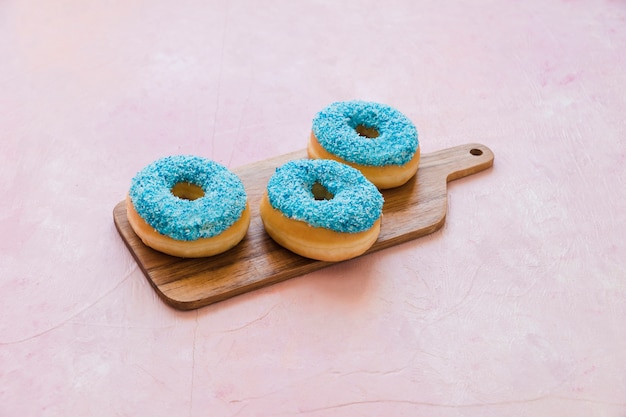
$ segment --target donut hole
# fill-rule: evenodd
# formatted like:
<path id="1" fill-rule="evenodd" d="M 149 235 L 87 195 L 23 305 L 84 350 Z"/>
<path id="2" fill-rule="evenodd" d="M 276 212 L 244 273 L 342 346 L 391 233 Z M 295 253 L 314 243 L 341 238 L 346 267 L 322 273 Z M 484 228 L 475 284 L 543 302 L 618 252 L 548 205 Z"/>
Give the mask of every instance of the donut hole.
<path id="1" fill-rule="evenodd" d="M 312 187 L 311 191 L 315 200 L 319 201 L 324 200 L 331 200 L 335 197 L 334 196 L 330 191 L 320 183 L 319 182 L 315 182 Z"/>
<path id="2" fill-rule="evenodd" d="M 358 124 L 355 128 L 357 134 L 363 137 L 371 139 L 377 138 L 380 134 L 378 130 L 377 129 L 373 127 L 369 127 L 362 124 Z"/>
<path id="3" fill-rule="evenodd" d="M 193 201 L 205 196 L 204 190 L 199 186 L 195 184 L 186 182 L 179 182 L 172 187 L 171 192 L 173 195 L 181 199 Z"/>

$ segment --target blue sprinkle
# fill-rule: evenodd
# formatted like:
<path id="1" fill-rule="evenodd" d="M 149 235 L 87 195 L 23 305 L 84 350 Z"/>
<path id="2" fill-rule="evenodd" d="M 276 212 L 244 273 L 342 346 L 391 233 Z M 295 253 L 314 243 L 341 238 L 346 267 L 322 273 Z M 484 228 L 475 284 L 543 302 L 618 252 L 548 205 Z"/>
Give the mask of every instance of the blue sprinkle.
<path id="1" fill-rule="evenodd" d="M 305 222 L 314 227 L 319 227 L 343 233 L 356 233 L 370 229 L 381 216 L 384 200 L 378 189 L 357 170 L 344 164 L 330 160 L 301 160 L 291 161 L 278 168 L 268 182 L 267 191 L 270 204 L 288 218 Z M 319 183 L 335 196 L 329 200 L 315 200 L 312 190 L 314 183 Z"/>
<path id="2" fill-rule="evenodd" d="M 390 106 L 378 103 L 361 101 L 334 102 L 319 112 L 313 119 L 312 130 L 321 146 L 330 153 L 339 157 L 348 162 L 370 166 L 403 165 L 410 161 L 413 157 L 419 144 L 417 131 L 413 123 L 403 114 Z M 377 129 L 379 136 L 372 139 L 361 136 L 355 130 L 358 125 Z"/>
<path id="3" fill-rule="evenodd" d="M 177 240 L 188 241 L 217 236 L 232 226 L 241 216 L 246 206 L 247 198 L 243 185 L 239 178 L 225 167 L 213 161 L 201 157 L 186 155 L 167 156 L 152 163 L 139 172 L 132 180 L 129 195 L 136 210 L 143 219 L 158 232 Z M 204 190 L 204 196 L 194 200 L 187 200 L 175 196 L 171 191 L 175 184 L 183 182 L 195 184 Z"/>

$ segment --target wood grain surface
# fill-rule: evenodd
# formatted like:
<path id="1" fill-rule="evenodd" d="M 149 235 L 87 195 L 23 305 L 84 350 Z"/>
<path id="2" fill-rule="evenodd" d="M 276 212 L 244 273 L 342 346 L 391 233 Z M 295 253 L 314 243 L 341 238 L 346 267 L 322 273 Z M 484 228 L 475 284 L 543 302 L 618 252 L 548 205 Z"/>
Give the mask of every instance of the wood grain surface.
<path id="1" fill-rule="evenodd" d="M 333 264 L 301 257 L 277 245 L 265 232 L 259 214 L 259 204 L 267 183 L 276 168 L 289 160 L 305 158 L 307 152 L 303 150 L 233 169 L 244 183 L 251 209 L 252 220 L 247 235 L 240 244 L 225 253 L 210 258 L 187 259 L 174 257 L 155 251 L 144 245 L 129 225 L 126 215 L 125 201 L 118 202 L 113 211 L 114 222 L 122 238 L 150 283 L 165 302 L 178 309 L 187 310 L 199 308 L 249 291 L 314 271 Z M 402 187 L 382 191 L 385 199 L 380 237 L 366 254 L 396 245 L 434 232 L 444 224 L 447 207 L 447 182 L 476 173 L 492 166 L 494 157 L 493 152 L 484 145 L 473 143 L 422 155 L 418 174 Z"/>

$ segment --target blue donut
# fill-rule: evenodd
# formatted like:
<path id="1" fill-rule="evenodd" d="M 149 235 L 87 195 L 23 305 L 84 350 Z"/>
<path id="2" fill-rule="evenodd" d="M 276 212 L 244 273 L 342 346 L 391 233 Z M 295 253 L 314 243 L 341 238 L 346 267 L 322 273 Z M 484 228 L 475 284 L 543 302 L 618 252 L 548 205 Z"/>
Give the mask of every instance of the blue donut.
<path id="1" fill-rule="evenodd" d="M 271 206 L 290 219 L 302 221 L 314 227 L 319 227 L 342 233 L 356 233 L 371 229 L 382 213 L 383 197 L 376 187 L 357 170 L 344 164 L 331 160 L 297 160 L 291 161 L 276 169 L 267 186 L 267 196 Z M 315 199 L 314 188 L 315 184 L 321 185 L 328 195 L 324 198 Z"/>
<path id="2" fill-rule="evenodd" d="M 242 216 L 247 204 L 247 197 L 242 182 L 236 175 L 220 164 L 202 157 L 187 155 L 177 155 L 162 158 L 145 167 L 132 179 L 129 194 L 130 199 L 139 216 L 159 233 L 176 240 L 190 241 L 217 236 L 229 228 Z M 171 190 L 179 183 L 192 184 L 201 188 L 204 195 L 193 200 L 177 197 Z"/>
<path id="3" fill-rule="evenodd" d="M 313 118 L 312 131 L 321 146 L 330 153 L 348 162 L 361 165 L 380 167 L 390 165 L 403 165 L 409 162 L 414 156 L 419 145 L 417 129 L 409 119 L 399 111 L 387 105 L 373 102 L 359 101 L 334 102 L 322 110 Z"/>

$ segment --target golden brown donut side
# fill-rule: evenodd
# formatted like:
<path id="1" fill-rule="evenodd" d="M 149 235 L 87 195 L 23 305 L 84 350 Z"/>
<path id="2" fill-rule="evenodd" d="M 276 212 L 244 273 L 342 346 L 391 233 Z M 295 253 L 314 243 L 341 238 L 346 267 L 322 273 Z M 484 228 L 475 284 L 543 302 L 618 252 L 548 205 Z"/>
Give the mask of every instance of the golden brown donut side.
<path id="1" fill-rule="evenodd" d="M 278 210 L 272 207 L 266 192 L 260 203 L 260 213 L 266 231 L 277 243 L 295 253 L 308 258 L 331 262 L 346 260 L 360 255 L 367 251 L 377 239 L 380 232 L 381 219 L 379 218 L 369 230 L 356 233 L 342 233 L 318 227 L 313 227 L 302 221 L 287 218 Z"/>
<path id="2" fill-rule="evenodd" d="M 129 222 L 132 228 L 135 232 L 146 245 L 156 250 L 170 255 L 187 258 L 194 258 L 211 256 L 219 254 L 234 247 L 243 239 L 247 232 L 250 222 L 250 212 L 248 204 L 239 219 L 228 229 L 216 236 L 208 238 L 203 238 L 192 241 L 184 241 L 173 239 L 159 233 L 153 228 L 138 214 L 133 205 L 131 199 L 127 196 L 126 202 L 127 216 Z"/>

